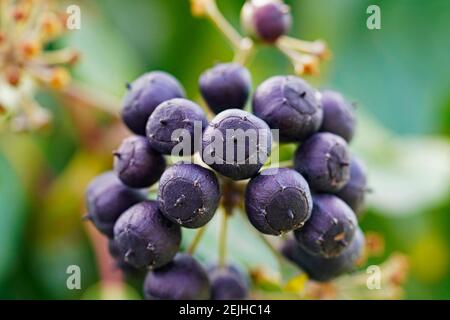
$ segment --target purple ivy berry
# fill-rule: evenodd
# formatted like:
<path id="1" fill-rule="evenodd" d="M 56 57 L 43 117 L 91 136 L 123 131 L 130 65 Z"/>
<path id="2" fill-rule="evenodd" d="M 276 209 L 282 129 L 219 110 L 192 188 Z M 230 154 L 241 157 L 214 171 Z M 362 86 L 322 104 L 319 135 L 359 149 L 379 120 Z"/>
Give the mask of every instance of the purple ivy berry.
<path id="1" fill-rule="evenodd" d="M 185 97 L 185 92 L 182 86 L 176 78 L 165 72 L 158 71 L 155 71 L 144 74 L 127 86 L 128 90 L 123 101 L 122 117 L 124 122 L 130 130 L 137 134 L 145 136 L 145 130 L 147 121 L 154 110 L 160 103 L 173 98 L 181 98 Z"/>
<path id="2" fill-rule="evenodd" d="M 275 42 L 279 37 L 287 33 L 291 27 L 292 19 L 289 6 L 285 4 L 280 0 L 249 0 L 244 5 L 241 12 L 241 23 L 247 34 L 255 38 L 264 42 L 271 43 Z"/>
<path id="3" fill-rule="evenodd" d="M 226 266 L 222 267 L 218 266 L 215 266 L 207 270 L 208 272 L 211 284 L 211 300 L 242 300 L 247 298 L 248 292 L 248 286 L 246 278 L 243 275 L 236 267 L 232 266 Z"/>
<path id="4" fill-rule="evenodd" d="M 350 163 L 350 157 L 347 145 L 344 139 L 336 135 L 329 133 L 317 133 L 300 145 L 295 154 L 295 169 L 304 176 L 313 190 L 321 192 L 335 192 L 339 190 L 349 181 L 350 175 L 349 165 Z"/>
<path id="5" fill-rule="evenodd" d="M 151 148 L 147 138 L 140 136 L 132 136 L 123 140 L 123 141 L 118 150 L 114 154 L 114 169 L 121 181 L 128 186 L 135 188 L 141 188 L 148 187 L 155 183 L 161 176 L 166 166 L 165 158 L 159 153 Z"/>
<path id="6" fill-rule="evenodd" d="M 244 108 L 248 98 L 251 87 L 251 77 L 249 71 L 244 67 L 237 63 L 221 63 L 202 73 L 199 82 L 201 94 L 212 111 L 217 114 L 224 110 L 233 108 L 242 109 Z"/>
<path id="7" fill-rule="evenodd" d="M 175 255 L 180 247 L 181 237 L 181 231 L 179 226 L 166 219 L 160 212 L 156 201 L 143 201 L 130 208 L 120 216 L 114 227 L 114 239 L 125 261 L 134 267 L 140 269 L 145 267 L 154 268 L 158 268 L 168 263 Z"/>
<path id="8" fill-rule="evenodd" d="M 300 228 L 310 217 L 313 205 L 309 187 L 306 181 L 299 173 L 294 170 L 286 168 L 274 168 L 262 171 L 260 174 L 251 179 L 247 186 L 245 196 L 245 206 L 248 217 L 253 226 L 261 232 L 266 234 L 277 235 Z"/>
<path id="9" fill-rule="evenodd" d="M 136 190 L 134 190 L 124 185 L 116 176 L 113 172 L 109 171 L 94 178 L 87 188 L 86 195 L 86 204 L 88 211 L 87 218 L 92 221 L 98 230 L 109 237 L 113 237 L 113 231 L 114 225 L 121 214 L 136 203 L 144 200 L 144 194 Z"/>
<path id="10" fill-rule="evenodd" d="M 305 250 L 292 238 L 285 241 L 281 249 L 282 254 L 288 259 L 300 267 L 304 271 L 306 272 L 311 279 L 321 282 L 327 282 L 345 273 L 353 271 L 356 267 L 363 254 L 365 240 L 362 231 L 358 228 L 354 238 L 349 246 L 338 256 L 330 258 L 314 255 Z"/>
<path id="11" fill-rule="evenodd" d="M 212 168 L 225 176 L 234 180 L 240 180 L 249 178 L 256 175 L 267 159 L 271 152 L 272 140 L 272 136 L 269 126 L 262 120 L 250 113 L 239 109 L 228 109 L 218 114 L 210 123 L 203 133 L 202 144 L 203 149 L 202 152 L 203 161 Z"/>
<path id="12" fill-rule="evenodd" d="M 149 271 L 144 282 L 144 295 L 146 299 L 153 300 L 206 300 L 210 299 L 211 293 L 210 283 L 206 272 L 202 266 L 191 256 L 186 254 L 177 254 L 177 256 L 169 263 L 161 268 Z"/>
<path id="13" fill-rule="evenodd" d="M 135 268 L 126 262 L 125 261 L 123 256 L 120 251 L 117 244 L 114 240 L 115 239 L 109 239 L 108 244 L 108 249 L 110 254 L 115 260 L 116 267 L 120 269 L 127 275 L 131 275 L 138 274 L 139 270 Z"/>
<path id="14" fill-rule="evenodd" d="M 294 234 L 300 246 L 306 251 L 314 255 L 319 255 L 326 258 L 338 256 L 352 241 L 358 225 L 356 216 L 349 206 L 336 196 L 329 194 L 317 194 L 313 196 L 313 210 L 310 218 L 301 229 L 295 230 Z"/>
<path id="15" fill-rule="evenodd" d="M 178 163 L 167 169 L 163 174 L 160 180 L 159 186 L 158 197 L 159 207 L 162 213 L 170 220 L 184 227 L 191 228 L 198 228 L 209 222 L 212 218 L 218 206 L 220 197 L 220 190 L 219 183 L 215 174 L 210 170 L 202 167 L 196 164 L 182 163 Z"/>
<path id="16" fill-rule="evenodd" d="M 258 86 L 253 97 L 252 105 L 254 114 L 265 121 L 273 129 L 278 129 L 280 141 L 285 142 L 294 142 L 301 141 L 318 131 L 321 125 L 323 116 L 322 106 L 320 100 L 320 93 L 301 78 L 294 76 L 275 76 L 266 80 Z"/>
<path id="17" fill-rule="evenodd" d="M 146 131 L 151 147 L 163 154 L 171 154 L 174 147 L 182 142 L 181 146 L 186 147 L 181 151 L 185 151 L 189 154 L 180 153 L 175 155 L 190 155 L 194 153 L 199 146 L 201 133 L 208 123 L 206 116 L 200 106 L 193 102 L 186 99 L 176 98 L 164 102 L 156 108 L 148 120 Z M 195 131 L 195 125 L 198 125 L 198 132 Z M 176 132 L 176 130 L 183 130 L 183 132 Z"/>
<path id="18" fill-rule="evenodd" d="M 350 178 L 346 185 L 340 190 L 335 194 L 339 197 L 351 207 L 357 215 L 360 215 L 364 209 L 365 199 L 365 195 L 367 191 L 367 180 L 366 169 L 362 161 L 354 157 L 353 157 L 350 164 Z"/>
<path id="19" fill-rule="evenodd" d="M 340 93 L 329 90 L 323 90 L 321 96 L 324 114 L 322 124 L 320 131 L 333 133 L 342 137 L 348 142 L 351 141 L 354 134 L 356 123 L 353 107 Z"/>

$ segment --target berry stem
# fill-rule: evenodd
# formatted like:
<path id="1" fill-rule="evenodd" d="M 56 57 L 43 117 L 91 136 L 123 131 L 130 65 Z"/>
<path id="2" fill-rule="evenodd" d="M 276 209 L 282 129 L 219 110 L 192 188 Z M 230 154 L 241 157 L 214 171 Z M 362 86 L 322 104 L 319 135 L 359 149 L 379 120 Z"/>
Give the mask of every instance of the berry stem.
<path id="1" fill-rule="evenodd" d="M 204 234 L 206 230 L 206 226 L 204 226 L 197 230 L 197 231 L 187 251 L 188 254 L 193 255 Z"/>
<path id="2" fill-rule="evenodd" d="M 220 267 L 224 267 L 226 262 L 226 246 L 227 238 L 228 218 L 229 214 L 224 210 L 222 212 L 222 218 L 220 227 L 219 242 L 219 265 Z"/>

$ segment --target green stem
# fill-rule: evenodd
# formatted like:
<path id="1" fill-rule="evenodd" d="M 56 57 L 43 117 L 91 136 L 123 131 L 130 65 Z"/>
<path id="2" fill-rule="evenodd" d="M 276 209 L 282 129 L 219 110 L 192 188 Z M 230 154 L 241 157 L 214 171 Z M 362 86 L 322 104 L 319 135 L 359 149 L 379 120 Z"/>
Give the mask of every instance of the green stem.
<path id="1" fill-rule="evenodd" d="M 227 239 L 228 219 L 228 214 L 224 209 L 222 212 L 222 218 L 220 227 L 219 242 L 219 265 L 220 267 L 224 267 L 226 263 L 226 245 Z"/>
<path id="2" fill-rule="evenodd" d="M 204 234 L 206 230 L 206 226 L 201 227 L 203 228 L 198 229 L 187 251 L 188 254 L 193 255 Z"/>
<path id="3" fill-rule="evenodd" d="M 213 23 L 228 39 L 236 50 L 239 50 L 241 47 L 241 41 L 242 39 L 240 35 L 232 26 L 222 14 L 218 8 L 215 0 L 208 0 L 205 7 L 207 15 Z"/>

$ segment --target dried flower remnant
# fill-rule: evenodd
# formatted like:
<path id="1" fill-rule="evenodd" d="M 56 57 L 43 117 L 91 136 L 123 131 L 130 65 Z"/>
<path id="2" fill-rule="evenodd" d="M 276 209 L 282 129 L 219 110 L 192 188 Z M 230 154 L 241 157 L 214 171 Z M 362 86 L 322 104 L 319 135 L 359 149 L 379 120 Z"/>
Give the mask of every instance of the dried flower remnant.
<path id="1" fill-rule="evenodd" d="M 62 90 L 70 81 L 70 74 L 67 67 L 76 62 L 79 56 L 77 51 L 68 47 L 50 51 L 45 49 L 49 43 L 62 36 L 65 32 L 65 15 L 63 11 L 58 9 L 57 1 L 40 1 L 26 0 L 10 1 L 0 0 L 0 104 L 6 112 L 0 114 L 2 123 L 14 131 L 27 131 L 39 129 L 47 126 L 51 120 L 51 114 L 34 99 L 35 93 L 40 88 L 48 88 L 54 90 Z"/>

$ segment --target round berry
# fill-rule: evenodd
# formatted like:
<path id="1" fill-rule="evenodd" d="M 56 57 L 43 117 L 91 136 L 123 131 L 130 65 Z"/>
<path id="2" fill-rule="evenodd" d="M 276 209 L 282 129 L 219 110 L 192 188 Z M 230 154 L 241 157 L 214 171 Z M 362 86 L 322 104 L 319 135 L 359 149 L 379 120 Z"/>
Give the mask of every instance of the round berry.
<path id="1" fill-rule="evenodd" d="M 339 190 L 349 181 L 350 175 L 349 165 L 350 163 L 350 157 L 347 144 L 341 137 L 330 133 L 317 133 L 300 145 L 295 154 L 295 169 L 304 176 L 313 190 L 323 192 L 335 192 Z"/>
<path id="2" fill-rule="evenodd" d="M 247 101 L 251 87 L 251 77 L 249 71 L 244 67 L 237 63 L 225 63 L 221 64 L 218 64 L 212 68 L 205 71 L 201 76 L 199 82 L 201 94 L 212 111 L 217 114 L 224 110 L 234 108 L 243 109 Z"/>
<path id="3" fill-rule="evenodd" d="M 140 136 L 132 136 L 125 139 L 122 143 L 119 148 L 114 154 L 114 169 L 121 181 L 128 186 L 135 188 L 141 188 L 148 187 L 155 183 L 160 177 L 166 166 L 165 158 L 159 153 L 151 148 L 147 138 Z"/>
<path id="4" fill-rule="evenodd" d="M 143 201 L 130 208 L 120 216 L 114 227 L 114 239 L 125 261 L 134 267 L 139 269 L 144 267 L 157 268 L 167 264 L 175 255 L 180 247 L 181 237 L 181 231 L 179 226 L 166 219 L 160 212 L 156 201 Z"/>
<path id="5" fill-rule="evenodd" d="M 322 125 L 319 131 L 329 132 L 340 136 L 348 142 L 351 141 L 354 134 L 356 123 L 353 107 L 349 102 L 347 102 L 341 94 L 337 92 L 329 90 L 324 90 L 321 97 L 324 115 Z"/>
<path id="6" fill-rule="evenodd" d="M 312 200 L 308 184 L 304 178 L 299 173 L 294 170 L 286 168 L 275 168 L 262 171 L 260 174 L 251 179 L 247 186 L 245 196 L 245 205 L 248 217 L 253 226 L 261 232 L 266 234 L 277 235 L 300 228 L 309 219 L 312 209 Z"/>
<path id="7" fill-rule="evenodd" d="M 130 130 L 139 135 L 145 135 L 146 122 L 154 110 L 160 103 L 173 98 L 183 98 L 185 93 L 183 88 L 176 78 L 165 72 L 158 71 L 154 71 L 144 74 L 127 86 L 128 90 L 126 94 L 123 102 L 122 117 L 124 122 Z"/>
<path id="8" fill-rule="evenodd" d="M 241 273 L 236 267 L 232 266 L 228 266 L 222 267 L 218 266 L 214 266 L 208 270 L 208 272 L 211 284 L 211 300 L 242 300 L 247 298 L 248 292 L 248 288 L 247 281 Z"/>
<path id="9" fill-rule="evenodd" d="M 273 129 L 278 129 L 280 141 L 285 142 L 292 142 L 301 141 L 317 131 L 318 131 L 322 122 L 323 114 L 322 106 L 320 100 L 320 93 L 299 77 L 293 76 L 276 76 L 268 79 L 258 86 L 253 97 L 252 105 L 254 114 L 265 121 Z"/>
<path id="10" fill-rule="evenodd" d="M 202 152 L 203 161 L 212 168 L 221 174 L 234 180 L 240 180 L 249 178 L 256 175 L 267 159 L 271 152 L 272 140 L 270 129 L 265 122 L 252 114 L 242 110 L 236 109 L 229 109 L 220 113 L 212 120 L 203 133 L 202 144 L 203 149 Z"/>
<path id="11" fill-rule="evenodd" d="M 364 209 L 365 199 L 365 195 L 367 191 L 367 180 L 366 169 L 363 163 L 358 158 L 353 157 L 350 164 L 350 178 L 346 185 L 340 190 L 335 194 L 339 197 L 351 207 L 357 215 L 360 215 Z"/>
<path id="12" fill-rule="evenodd" d="M 295 230 L 294 234 L 301 247 L 307 251 L 314 255 L 318 255 L 329 258 L 337 256 L 351 243 L 358 225 L 356 217 L 354 213 L 349 206 L 336 196 L 329 194 L 318 194 L 313 197 L 313 210 L 310 218 L 301 229 Z"/>
<path id="13" fill-rule="evenodd" d="M 345 273 L 353 271 L 356 267 L 359 259 L 362 257 L 364 248 L 365 240 L 362 231 L 358 228 L 354 238 L 349 246 L 338 256 L 330 258 L 326 258 L 321 256 L 313 255 L 300 246 L 298 244 L 294 239 L 289 239 L 285 241 L 281 249 L 284 256 L 305 271 L 311 279 L 321 282 L 327 282 Z"/>
<path id="14" fill-rule="evenodd" d="M 291 27 L 292 22 L 292 18 L 289 7 L 280 0 L 250 0 L 245 3 L 241 12 L 241 23 L 247 34 L 259 40 L 269 43 L 273 43 L 281 36 L 287 33 Z"/>
<path id="15" fill-rule="evenodd" d="M 203 226 L 211 220 L 218 206 L 220 197 L 220 192 L 219 183 L 215 174 L 210 170 L 202 167 L 196 164 L 178 163 L 167 169 L 160 179 L 158 195 L 159 207 L 162 213 L 170 220 L 184 227 L 191 228 L 197 228 Z"/>
<path id="16" fill-rule="evenodd" d="M 145 199 L 143 194 L 124 185 L 116 176 L 113 172 L 106 172 L 94 178 L 87 188 L 86 197 L 86 204 L 88 211 L 87 218 L 92 221 L 98 230 L 109 237 L 113 237 L 113 232 L 114 224 L 122 213 L 135 204 Z"/>
<path id="17" fill-rule="evenodd" d="M 206 300 L 210 299 L 211 291 L 209 280 L 206 272 L 202 266 L 191 256 L 186 254 L 178 254 L 171 262 L 161 268 L 150 271 L 147 275 L 144 284 L 144 295 L 146 299 L 165 300 Z"/>
<path id="18" fill-rule="evenodd" d="M 202 131 L 207 125 L 207 121 L 206 116 L 200 106 L 189 100 L 185 99 L 175 98 L 164 102 L 156 108 L 148 120 L 146 131 L 151 147 L 163 154 L 169 155 L 173 151 L 179 155 L 192 155 L 199 147 L 200 139 Z M 173 148 L 178 145 L 182 147 L 178 153 Z"/>
<path id="19" fill-rule="evenodd" d="M 115 239 L 109 239 L 108 244 L 108 249 L 111 256 L 115 259 L 116 267 L 122 270 L 125 274 L 130 275 L 135 274 L 139 272 L 139 270 L 138 270 L 126 262 L 125 261 L 123 256 L 122 256 L 117 244 L 114 240 Z"/>

